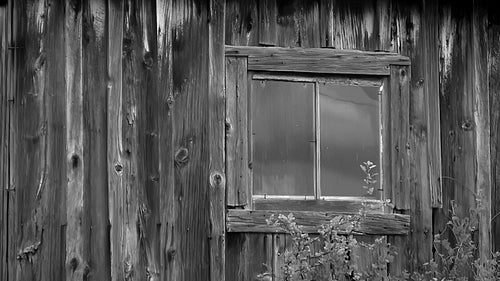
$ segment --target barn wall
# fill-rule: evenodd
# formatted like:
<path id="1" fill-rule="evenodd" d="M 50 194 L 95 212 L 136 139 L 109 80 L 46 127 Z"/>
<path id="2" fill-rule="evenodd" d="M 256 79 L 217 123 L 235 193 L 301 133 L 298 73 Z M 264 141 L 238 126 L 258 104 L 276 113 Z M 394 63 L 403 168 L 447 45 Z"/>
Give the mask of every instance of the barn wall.
<path id="1" fill-rule="evenodd" d="M 409 237 L 389 236 L 389 241 L 399 247 L 400 256 L 389 270 L 396 272 L 426 262 L 432 255 L 431 241 L 434 234 L 443 230 L 450 214 L 450 200 L 457 201 L 459 214 L 466 214 L 480 188 L 492 203 L 493 241 L 496 250 L 500 250 L 500 203 L 500 115 L 498 109 L 500 102 L 500 19 L 483 1 L 314 0 L 310 1 L 258 0 L 168 0 L 144 1 L 92 0 L 79 1 L 47 0 L 0 1 L 0 220 L 0 280 L 208 280 L 217 280 L 226 271 L 226 280 L 251 280 L 266 268 L 261 263 L 277 266 L 288 238 L 282 235 L 238 234 L 224 235 L 223 216 L 224 192 L 223 125 L 223 43 L 235 45 L 303 47 L 392 51 L 411 57 L 411 142 L 405 146 L 411 156 L 411 190 L 399 190 L 397 211 L 412 215 L 412 231 Z M 487 252 L 489 233 L 489 214 L 484 214 L 477 239 Z M 360 255 L 366 257 L 360 264 L 370 265 L 370 255 Z M 226 265 L 222 251 L 226 242 Z"/>
<path id="2" fill-rule="evenodd" d="M 396 200 L 403 198 L 405 192 L 410 192 L 410 202 L 396 202 L 397 211 L 411 215 L 412 223 L 410 236 L 406 237 L 397 236 L 388 238 L 390 242 L 398 247 L 400 264 L 392 265 L 391 271 L 398 272 L 402 267 L 416 269 L 432 257 L 432 236 L 446 229 L 446 222 L 450 219 L 451 199 L 456 202 L 458 215 L 467 215 L 470 208 L 475 206 L 480 193 L 485 197 L 481 200 L 487 209 L 492 199 L 494 215 L 499 211 L 497 186 L 498 178 L 498 132 L 498 85 L 496 76 L 498 60 L 498 25 L 491 14 L 489 22 L 485 1 L 394 1 L 388 0 L 366 1 L 328 0 L 304 1 L 256 0 L 252 1 L 226 0 L 226 44 L 237 45 L 298 47 L 329 47 L 337 49 L 350 49 L 397 52 L 411 58 L 410 141 L 407 148 L 411 158 L 411 189 L 396 196 Z M 265 271 L 261 263 L 272 264 L 280 260 L 278 253 L 284 249 L 273 245 L 281 238 L 277 235 L 260 235 L 232 234 L 228 237 L 227 260 L 235 263 L 228 267 L 228 276 L 237 276 L 242 280 L 252 280 L 247 271 Z M 490 237 L 490 215 L 487 210 L 482 213 L 480 227 L 476 237 L 481 245 L 480 253 L 488 253 Z M 253 261 L 246 261 L 241 250 L 257 258 Z M 499 220 L 497 215 L 492 223 Z"/>
<path id="3" fill-rule="evenodd" d="M 215 267 L 220 266 L 218 273 L 224 272 L 222 248 L 224 241 L 223 207 L 224 193 L 223 142 L 216 143 L 210 139 L 216 136 L 223 141 L 223 118 L 209 111 L 209 103 L 216 109 L 223 99 L 223 68 L 224 2 L 180 0 L 135 1 L 95 0 L 83 1 L 28 0 L 24 1 L 0 1 L 0 101 L 1 105 L 0 118 L 0 209 L 0 280 L 206 280 Z M 212 258 L 219 250 L 218 259 Z"/>

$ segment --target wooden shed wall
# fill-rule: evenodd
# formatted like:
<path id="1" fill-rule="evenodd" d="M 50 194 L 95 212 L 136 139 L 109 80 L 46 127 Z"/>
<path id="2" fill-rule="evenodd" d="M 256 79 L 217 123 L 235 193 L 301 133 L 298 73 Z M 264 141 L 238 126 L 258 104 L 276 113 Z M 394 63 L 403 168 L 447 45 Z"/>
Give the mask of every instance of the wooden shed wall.
<path id="1" fill-rule="evenodd" d="M 389 236 L 390 241 L 400 247 L 402 263 L 392 267 L 393 272 L 431 258 L 431 236 L 443 229 L 449 216 L 450 200 L 456 200 L 462 215 L 475 203 L 474 195 L 481 186 L 492 201 L 492 214 L 500 213 L 500 137 L 500 67 L 500 19 L 483 1 L 315 0 L 311 1 L 251 0 L 202 1 L 190 0 L 126 1 L 110 0 L 63 1 L 59 0 L 0 1 L 0 257 L 0 280 L 209 280 L 216 280 L 224 271 L 224 254 L 216 251 L 224 242 L 222 206 L 224 201 L 223 116 L 223 44 L 350 49 L 394 51 L 408 56 L 412 59 L 411 106 L 412 121 L 412 176 L 411 201 L 402 204 L 398 211 L 412 214 L 412 232 L 409 239 Z M 227 235 L 227 280 L 250 280 L 262 270 L 261 262 L 276 263 L 276 255 L 286 243 L 283 235 Z M 489 219 L 486 214 L 479 234 L 480 242 L 489 237 Z M 492 219 L 494 234 L 500 233 L 500 216 Z M 493 234 L 495 249 L 500 250 L 499 236 Z M 442 184 L 442 201 L 439 191 Z"/>
<path id="2" fill-rule="evenodd" d="M 209 138 L 217 135 L 223 140 L 223 120 L 210 112 L 208 105 L 223 102 L 224 1 L 165 0 L 151 1 L 92 0 L 86 1 L 27 0 L 28 1 L 0 1 L 1 74 L 0 201 L 1 217 L 0 222 L 0 280 L 208 280 L 211 268 L 223 272 L 223 262 L 210 257 L 216 255 L 209 246 L 223 243 L 223 169 L 222 146 Z M 209 223 L 209 217 L 220 219 L 219 223 Z M 209 197 L 220 204 L 209 204 Z"/>
<path id="3" fill-rule="evenodd" d="M 407 147 L 411 158 L 410 172 L 411 190 L 401 192 L 410 192 L 411 202 L 396 204 L 398 211 L 411 214 L 412 225 L 409 237 L 387 237 L 396 246 L 400 255 L 397 260 L 403 263 L 393 265 L 390 271 L 397 272 L 403 267 L 416 269 L 432 257 L 432 236 L 443 231 L 450 217 L 451 201 L 457 202 L 457 213 L 463 217 L 481 196 L 486 210 L 482 215 L 477 237 L 482 253 L 487 254 L 490 249 L 491 226 L 493 230 L 493 245 L 497 251 L 500 246 L 498 231 L 499 217 L 494 215 L 500 211 L 498 197 L 498 110 L 498 43 L 499 39 L 498 17 L 485 1 L 400 1 L 382 0 L 370 1 L 334 0 L 302 1 L 258 0 L 250 1 L 226 0 L 226 44 L 233 45 L 303 47 L 328 47 L 338 49 L 348 49 L 397 52 L 411 58 L 410 141 Z M 262 263 L 271 264 L 280 258 L 276 253 L 283 251 L 283 237 L 272 235 L 265 236 L 241 234 L 229 234 L 227 261 L 234 261 L 233 266 L 227 265 L 228 275 L 239 280 L 252 280 L 248 272 L 263 271 Z M 245 264 L 245 255 L 258 257 L 250 264 Z M 240 249 L 232 250 L 238 244 Z"/>

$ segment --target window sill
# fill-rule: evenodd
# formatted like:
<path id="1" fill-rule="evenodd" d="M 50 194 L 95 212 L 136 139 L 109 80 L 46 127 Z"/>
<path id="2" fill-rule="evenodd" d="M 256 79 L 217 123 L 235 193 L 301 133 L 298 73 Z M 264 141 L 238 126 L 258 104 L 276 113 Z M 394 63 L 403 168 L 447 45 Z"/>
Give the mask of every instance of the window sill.
<path id="1" fill-rule="evenodd" d="M 297 225 L 303 226 L 303 231 L 309 233 L 318 233 L 318 229 L 320 225 L 329 223 L 330 220 L 337 216 L 357 215 L 357 213 L 325 212 L 307 211 L 282 211 L 276 210 L 272 211 L 264 210 L 234 210 L 228 210 L 226 220 L 227 232 L 275 233 L 284 233 L 283 229 L 272 225 L 268 225 L 266 221 L 272 215 L 282 214 L 287 215 L 292 212 L 295 217 Z M 353 234 L 366 235 L 407 235 L 410 227 L 410 216 L 398 214 L 369 213 L 360 219 L 359 226 L 353 230 Z"/>

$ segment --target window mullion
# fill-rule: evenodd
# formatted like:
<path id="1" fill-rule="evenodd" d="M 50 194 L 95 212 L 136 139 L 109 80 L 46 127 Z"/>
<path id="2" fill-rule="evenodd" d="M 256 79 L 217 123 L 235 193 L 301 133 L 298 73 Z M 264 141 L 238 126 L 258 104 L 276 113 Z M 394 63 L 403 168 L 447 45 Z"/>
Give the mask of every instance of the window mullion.
<path id="1" fill-rule="evenodd" d="M 320 142 L 321 138 L 320 137 L 320 127 L 321 123 L 320 116 L 320 109 L 319 84 L 316 80 L 315 85 L 315 92 L 314 96 L 315 100 L 315 134 L 316 138 L 315 147 L 315 151 L 316 155 L 315 160 L 315 198 L 320 200 L 321 196 L 321 170 L 320 163 L 321 159 L 320 150 L 321 149 Z"/>

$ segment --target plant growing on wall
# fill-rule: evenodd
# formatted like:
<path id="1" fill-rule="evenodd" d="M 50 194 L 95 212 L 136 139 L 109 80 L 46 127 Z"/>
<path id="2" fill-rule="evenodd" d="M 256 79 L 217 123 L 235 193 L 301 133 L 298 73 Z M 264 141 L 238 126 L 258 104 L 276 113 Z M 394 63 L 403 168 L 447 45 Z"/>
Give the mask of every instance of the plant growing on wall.
<path id="1" fill-rule="evenodd" d="M 319 236 L 312 236 L 302 231 L 301 227 L 296 224 L 293 214 L 272 216 L 267 223 L 281 228 L 290 236 L 291 244 L 283 254 L 283 264 L 275 276 L 275 280 L 292 281 L 300 280 L 321 281 L 345 280 L 434 281 L 462 280 L 491 281 L 500 280 L 500 253 L 492 253 L 489 259 L 482 261 L 474 257 L 477 249 L 473 234 L 477 231 L 479 214 L 478 210 L 481 206 L 481 194 L 477 195 L 477 208 L 470 211 L 469 215 L 463 218 L 459 217 L 456 212 L 456 204 L 452 201 L 451 208 L 451 218 L 446 228 L 442 233 L 435 235 L 433 242 L 436 258 L 422 265 L 424 272 L 402 272 L 400 276 L 387 276 L 387 267 L 393 260 L 397 253 L 383 237 L 376 238 L 374 243 L 365 243 L 358 241 L 354 236 L 354 231 L 361 218 L 367 213 L 361 209 L 358 215 L 352 216 L 348 215 L 338 216 L 334 218 L 327 224 L 320 226 L 318 230 Z M 373 264 L 367 268 L 359 268 L 355 262 L 357 253 L 360 247 L 364 247 L 371 251 L 378 249 L 378 255 Z M 362 163 L 361 168 L 365 174 L 365 189 L 369 195 L 375 191 L 376 178 L 375 165 L 369 161 Z M 271 280 L 272 272 L 257 275 L 258 280 Z M 473 272 L 473 276 L 469 276 L 467 272 Z M 444 237 L 453 237 L 451 241 Z"/>

